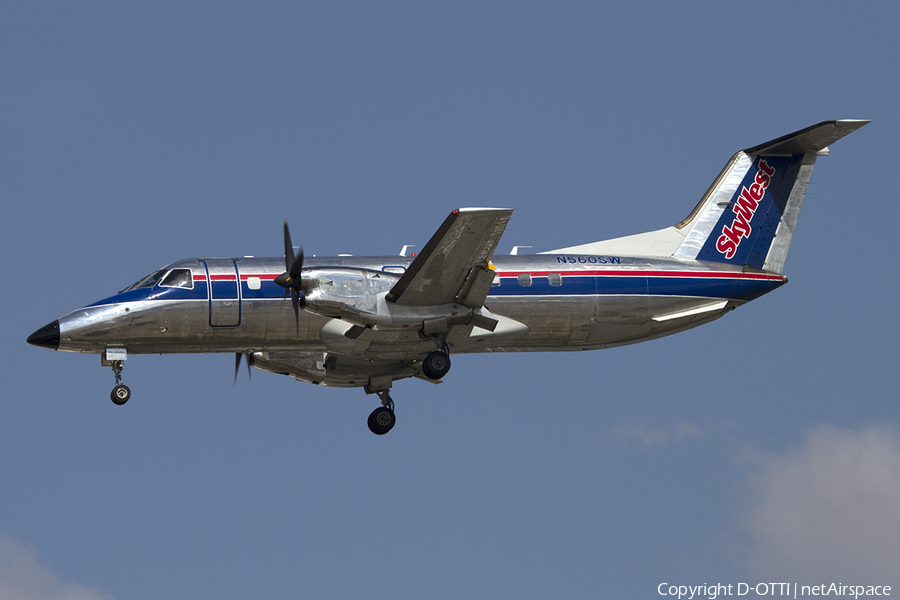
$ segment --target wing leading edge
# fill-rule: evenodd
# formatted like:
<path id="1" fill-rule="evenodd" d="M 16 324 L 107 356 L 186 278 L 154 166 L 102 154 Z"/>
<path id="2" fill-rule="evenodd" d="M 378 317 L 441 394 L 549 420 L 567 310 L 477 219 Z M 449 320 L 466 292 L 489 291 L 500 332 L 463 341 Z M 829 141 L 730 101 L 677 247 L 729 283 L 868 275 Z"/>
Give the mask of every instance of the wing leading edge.
<path id="1" fill-rule="evenodd" d="M 471 308 L 481 308 L 486 297 L 494 274 L 490 269 L 490 261 L 513 211 L 509 209 L 485 208 L 462 208 L 452 212 L 414 260 L 408 269 L 386 296 L 387 301 L 406 306 L 434 306 L 456 302 Z"/>

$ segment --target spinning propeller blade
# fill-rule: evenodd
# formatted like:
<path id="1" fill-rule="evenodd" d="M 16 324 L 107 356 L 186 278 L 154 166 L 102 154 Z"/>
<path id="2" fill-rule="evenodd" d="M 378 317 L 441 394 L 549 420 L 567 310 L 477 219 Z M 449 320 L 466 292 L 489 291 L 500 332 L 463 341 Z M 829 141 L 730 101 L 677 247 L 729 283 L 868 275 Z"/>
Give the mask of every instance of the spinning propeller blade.
<path id="1" fill-rule="evenodd" d="M 302 248 L 299 249 L 299 253 L 295 258 L 287 221 L 285 219 L 284 226 L 284 236 L 285 258 L 286 271 L 276 278 L 275 282 L 286 290 L 290 292 L 298 334 L 299 332 L 299 318 L 300 298 L 302 279 L 302 271 L 304 254 Z"/>
<path id="2" fill-rule="evenodd" d="M 244 353 L 236 353 L 235 360 L 235 369 L 233 386 L 236 385 L 237 380 L 240 368 L 241 360 Z M 252 355 L 249 351 L 246 354 L 247 359 L 246 361 L 248 373 L 248 379 L 252 379 L 252 372 L 251 367 L 252 359 Z"/>

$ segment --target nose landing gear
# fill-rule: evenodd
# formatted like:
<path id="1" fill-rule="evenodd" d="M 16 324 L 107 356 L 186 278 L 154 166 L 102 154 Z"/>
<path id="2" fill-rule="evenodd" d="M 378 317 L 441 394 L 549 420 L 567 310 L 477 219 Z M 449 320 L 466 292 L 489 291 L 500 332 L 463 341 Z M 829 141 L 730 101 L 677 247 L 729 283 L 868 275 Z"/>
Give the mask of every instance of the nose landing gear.
<path id="1" fill-rule="evenodd" d="M 123 405 L 131 398 L 131 392 L 129 388 L 123 384 L 121 375 L 123 368 L 123 362 L 126 356 L 124 349 L 116 349 L 112 350 L 107 350 L 106 354 L 102 357 L 102 365 L 111 367 L 115 376 L 116 384 L 110 394 L 110 398 L 115 405 Z"/>
<path id="2" fill-rule="evenodd" d="M 115 376 L 116 384 L 111 392 L 110 397 L 113 403 L 117 405 L 123 405 L 131 398 L 131 392 L 129 388 L 122 383 L 121 373 L 123 369 L 122 361 L 118 360 L 114 360 L 112 366 Z"/>

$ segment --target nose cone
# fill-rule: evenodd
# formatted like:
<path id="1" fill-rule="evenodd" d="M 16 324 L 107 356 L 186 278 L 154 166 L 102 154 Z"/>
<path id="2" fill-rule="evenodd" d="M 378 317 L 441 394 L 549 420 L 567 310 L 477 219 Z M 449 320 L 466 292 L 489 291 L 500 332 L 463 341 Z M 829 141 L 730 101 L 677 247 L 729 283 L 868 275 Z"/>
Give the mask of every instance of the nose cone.
<path id="1" fill-rule="evenodd" d="M 58 350 L 60 342 L 60 338 L 59 321 L 57 320 L 43 327 L 36 331 L 27 338 L 27 343 L 37 346 Z"/>

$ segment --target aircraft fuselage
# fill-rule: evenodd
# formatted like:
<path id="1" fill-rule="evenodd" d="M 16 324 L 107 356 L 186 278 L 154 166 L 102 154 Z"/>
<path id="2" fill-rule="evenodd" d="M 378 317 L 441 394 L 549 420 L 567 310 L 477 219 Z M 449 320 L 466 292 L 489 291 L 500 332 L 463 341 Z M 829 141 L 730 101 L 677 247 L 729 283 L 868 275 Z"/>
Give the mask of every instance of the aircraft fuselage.
<path id="1" fill-rule="evenodd" d="M 447 339 L 453 353 L 496 351 L 540 351 L 597 349 L 656 338 L 709 322 L 735 307 L 772 290 L 786 282 L 784 275 L 736 268 L 718 263 L 602 256 L 542 255 L 493 257 L 496 275 L 484 307 L 501 322 L 493 332 L 473 326 Z M 284 271 L 283 258 L 184 259 L 161 269 L 152 285 L 127 290 L 59 318 L 59 351 L 101 353 L 112 347 L 125 347 L 130 354 L 153 353 L 262 352 L 285 350 L 327 351 L 333 345 L 327 328 L 334 319 L 301 310 L 297 322 L 283 291 L 273 280 Z M 340 268 L 360 273 L 355 282 L 362 296 L 368 273 L 383 273 L 387 278 L 403 272 L 413 259 L 400 256 L 378 257 L 334 257 L 309 259 L 308 268 Z M 397 338 L 418 338 L 416 326 L 395 327 Z M 166 286 L 166 277 L 185 269 L 190 277 Z M 371 357 L 383 358 L 385 340 L 380 340 Z M 403 354 L 417 354 L 417 349 L 405 348 Z M 356 354 L 365 358 L 369 353 L 363 348 Z M 452 303 L 446 308 L 451 315 L 454 309 Z"/>

